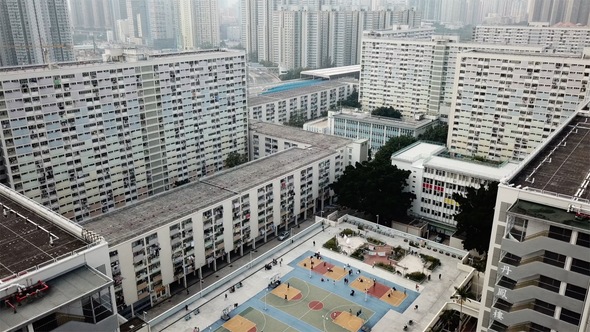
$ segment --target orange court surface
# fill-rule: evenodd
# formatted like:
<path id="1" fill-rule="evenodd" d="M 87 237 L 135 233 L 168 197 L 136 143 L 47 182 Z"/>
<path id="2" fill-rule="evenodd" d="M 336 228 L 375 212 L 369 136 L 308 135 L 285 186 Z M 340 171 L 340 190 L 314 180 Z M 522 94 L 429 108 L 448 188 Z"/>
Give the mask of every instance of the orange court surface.
<path id="1" fill-rule="evenodd" d="M 311 269 L 316 273 L 320 274 L 329 279 L 333 279 L 339 281 L 349 274 L 346 269 L 342 267 L 333 264 L 321 259 L 306 257 L 298 263 L 298 266 L 308 270 Z"/>

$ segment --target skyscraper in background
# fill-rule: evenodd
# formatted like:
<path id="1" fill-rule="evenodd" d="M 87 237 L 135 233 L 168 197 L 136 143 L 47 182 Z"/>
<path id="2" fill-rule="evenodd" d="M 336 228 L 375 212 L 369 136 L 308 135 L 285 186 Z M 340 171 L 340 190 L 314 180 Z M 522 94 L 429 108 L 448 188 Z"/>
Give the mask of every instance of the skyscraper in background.
<path id="1" fill-rule="evenodd" d="M 529 17 L 529 22 L 547 22 L 551 24 L 555 24 L 561 22 L 585 25 L 589 23 L 590 7 L 590 3 L 586 0 L 530 0 L 528 9 Z"/>
<path id="2" fill-rule="evenodd" d="M 70 0 L 70 6 L 73 29 L 80 31 L 89 31 L 87 32 L 112 30 L 114 27 L 114 9 L 112 0 Z"/>
<path id="3" fill-rule="evenodd" d="M 186 50 L 200 48 L 204 48 L 218 46 L 220 42 L 219 19 L 219 9 L 217 0 L 179 0 L 179 28 L 181 47 Z"/>
<path id="4" fill-rule="evenodd" d="M 70 61 L 75 60 L 73 49 L 73 42 L 69 14 L 66 0 L 46 0 L 42 1 L 28 0 L 0 0 L 0 66 L 10 66 Z"/>

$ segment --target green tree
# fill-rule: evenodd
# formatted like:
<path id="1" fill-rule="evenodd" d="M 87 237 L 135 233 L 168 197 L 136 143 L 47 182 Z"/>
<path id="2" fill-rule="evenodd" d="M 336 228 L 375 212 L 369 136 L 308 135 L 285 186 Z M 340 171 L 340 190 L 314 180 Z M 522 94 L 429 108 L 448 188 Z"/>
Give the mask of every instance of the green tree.
<path id="1" fill-rule="evenodd" d="M 447 139 L 448 129 L 448 125 L 444 124 L 428 128 L 426 131 L 418 136 L 418 140 L 424 140 L 442 143 L 446 145 Z"/>
<path id="2" fill-rule="evenodd" d="M 227 157 L 225 161 L 225 164 L 226 168 L 231 168 L 244 163 L 248 161 L 248 156 L 245 154 L 240 154 L 236 152 L 230 152 Z"/>
<path id="3" fill-rule="evenodd" d="M 284 81 L 286 80 L 299 79 L 300 77 L 300 73 L 303 71 L 309 69 L 307 68 L 300 68 L 291 69 L 285 74 L 280 75 L 280 79 Z"/>
<path id="4" fill-rule="evenodd" d="M 374 156 L 374 161 L 382 163 L 391 164 L 391 155 L 395 152 L 404 148 L 416 142 L 416 138 L 409 136 L 399 136 L 397 137 L 393 137 L 388 140 L 389 141 L 377 151 Z"/>
<path id="5" fill-rule="evenodd" d="M 300 111 L 294 112 L 289 117 L 288 121 L 283 123 L 285 125 L 295 127 L 302 128 L 305 122 L 309 120 L 306 115 L 304 111 L 298 110 Z"/>
<path id="6" fill-rule="evenodd" d="M 462 307 L 464 302 L 471 302 L 470 297 L 474 297 L 470 290 L 467 284 L 462 287 L 458 287 L 460 288 L 454 286 L 455 290 L 455 294 L 449 298 L 459 302 L 460 306 L 460 312 L 459 327 L 458 331 L 462 331 L 463 313 Z"/>
<path id="7" fill-rule="evenodd" d="M 358 91 L 354 90 L 347 98 L 339 101 L 338 102 L 339 105 L 343 106 L 356 108 L 360 108 L 361 106 L 360 102 L 358 100 L 359 96 Z"/>
<path id="8" fill-rule="evenodd" d="M 457 233 L 463 235 L 465 239 L 462 242 L 465 250 L 470 250 L 474 249 L 481 254 L 486 253 L 489 247 L 492 230 L 494 211 L 498 188 L 498 182 L 492 182 L 484 186 L 483 185 L 478 189 L 471 187 L 467 188 L 465 196 L 457 193 L 453 194 L 453 198 L 459 205 L 458 213 L 453 217 L 457 223 Z"/>
<path id="9" fill-rule="evenodd" d="M 373 115 L 386 117 L 400 119 L 402 116 L 401 112 L 398 112 L 400 111 L 394 109 L 394 108 L 390 106 L 388 107 L 379 107 L 373 110 L 371 113 Z"/>
<path id="10" fill-rule="evenodd" d="M 260 60 L 259 63 L 260 64 L 265 67 L 277 67 L 279 66 L 275 63 L 271 61 L 264 60 Z"/>
<path id="11" fill-rule="evenodd" d="M 376 161 L 358 163 L 354 166 L 348 166 L 340 177 L 331 186 L 338 198 L 339 204 L 346 206 L 350 208 L 362 210 L 381 217 L 380 220 L 385 224 L 398 217 L 405 217 L 415 195 L 404 191 L 410 171 L 401 170 L 391 164 L 375 162 Z"/>

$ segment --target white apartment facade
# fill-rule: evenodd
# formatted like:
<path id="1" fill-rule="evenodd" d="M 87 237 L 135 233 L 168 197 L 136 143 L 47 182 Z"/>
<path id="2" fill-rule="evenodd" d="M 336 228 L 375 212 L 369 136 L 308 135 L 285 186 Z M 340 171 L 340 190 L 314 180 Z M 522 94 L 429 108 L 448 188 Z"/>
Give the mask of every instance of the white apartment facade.
<path id="1" fill-rule="evenodd" d="M 263 94 L 249 98 L 248 105 L 249 118 L 278 124 L 282 124 L 288 121 L 293 115 L 303 116 L 307 119 L 313 119 L 321 116 L 326 113 L 329 109 L 337 106 L 338 101 L 345 99 L 354 91 L 358 81 L 351 79 L 345 78 L 343 79 L 324 81 L 310 86 L 291 89 L 286 91 Z"/>
<path id="2" fill-rule="evenodd" d="M 587 98 L 590 78 L 590 58 L 575 56 L 550 56 L 542 54 L 532 54 L 528 55 L 491 53 L 472 51 L 461 53 L 458 57 L 453 88 L 455 92 L 449 120 L 449 136 L 447 144 L 451 153 L 471 157 L 475 156 L 497 161 L 511 160 L 521 161 L 547 138 L 563 121 L 571 116 L 578 108 L 580 103 Z"/>
<path id="3" fill-rule="evenodd" d="M 303 131 L 278 125 L 257 122 L 252 125 L 251 137 L 258 135 L 259 139 L 270 138 L 291 144 L 267 156 L 236 167 L 130 206 L 85 222 L 83 226 L 102 235 L 108 240 L 112 263 L 120 268 L 113 274 L 117 304 L 121 312 L 127 312 L 132 304 L 136 309 L 157 304 L 188 285 L 228 264 L 271 239 L 280 231 L 292 227 L 329 204 L 331 195 L 328 187 L 343 171 L 350 158 L 354 160 L 367 160 L 367 150 L 353 150 L 355 143 L 350 140 L 332 137 L 322 140 Z"/>
<path id="4" fill-rule="evenodd" d="M 473 42 L 478 43 L 498 44 L 507 45 L 536 45 L 545 47 L 545 52 L 550 53 L 577 54 L 581 54 L 585 47 L 590 47 L 590 27 L 581 26 L 567 27 L 535 26 L 488 26 L 484 25 L 475 27 Z"/>
<path id="5" fill-rule="evenodd" d="M 4 71 L 0 78 L 0 115 L 4 178 L 8 186 L 71 219 L 77 221 L 119 208 L 223 169 L 225 157 L 231 152 L 246 153 L 247 123 L 245 54 L 237 51 L 204 51 L 152 56 L 148 59 L 135 62 L 76 64 L 50 70 L 40 67 Z"/>
<path id="6" fill-rule="evenodd" d="M 387 34 L 382 35 L 366 33 L 362 44 L 361 75 L 360 82 L 359 99 L 364 110 L 370 111 L 383 106 L 392 106 L 401 112 L 403 116 L 412 118 L 419 115 L 439 116 L 442 121 L 447 121 L 454 97 L 455 69 L 458 54 L 463 51 L 470 50 L 497 50 L 497 45 L 461 43 L 454 38 L 444 37 L 434 37 L 429 41 L 419 40 L 390 39 Z M 520 52 L 527 54 L 542 53 L 542 47 L 504 46 L 507 51 Z"/>
<path id="7" fill-rule="evenodd" d="M 590 216 L 590 205 L 587 175 L 590 170 L 588 162 L 588 147 L 590 143 L 588 107 L 584 106 L 585 114 L 579 113 L 569 119 L 541 146 L 536 150 L 511 174 L 505 178 L 499 186 L 482 296 L 482 307 L 478 319 L 477 331 L 587 331 L 590 326 L 590 295 L 587 290 L 590 280 L 590 228 L 587 223 Z"/>
<path id="8" fill-rule="evenodd" d="M 479 188 L 491 182 L 499 181 L 517 168 L 517 163 L 508 163 L 496 164 L 456 158 L 446 156 L 447 149 L 442 145 L 418 142 L 393 154 L 391 158 L 392 164 L 401 169 L 411 171 L 407 190 L 416 195 L 416 199 L 412 203 L 411 213 L 429 220 L 434 227 L 450 235 L 453 234 L 456 223 L 454 216 L 459 211 L 459 205 L 453 198 L 454 193 L 464 195 L 469 187 Z"/>

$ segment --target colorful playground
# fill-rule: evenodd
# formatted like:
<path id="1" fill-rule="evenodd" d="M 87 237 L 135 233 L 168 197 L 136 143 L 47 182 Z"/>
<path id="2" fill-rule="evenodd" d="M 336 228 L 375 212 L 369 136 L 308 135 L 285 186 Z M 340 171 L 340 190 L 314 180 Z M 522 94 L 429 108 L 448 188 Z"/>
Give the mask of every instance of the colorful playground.
<path id="1" fill-rule="evenodd" d="M 324 258 L 319 253 L 307 252 L 288 263 L 293 269 L 284 276 L 276 275 L 267 280 L 268 287 L 264 288 L 249 300 L 228 311 L 227 321 L 221 319 L 205 330 L 239 332 L 286 331 L 314 331 L 355 332 L 363 329 L 363 326 L 372 326 L 390 310 L 402 313 L 409 308 L 418 296 L 417 291 L 406 289 L 388 280 L 384 280 L 365 271 L 358 270 L 336 260 Z"/>

